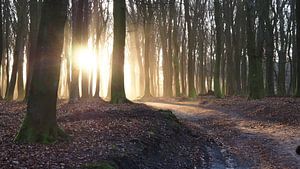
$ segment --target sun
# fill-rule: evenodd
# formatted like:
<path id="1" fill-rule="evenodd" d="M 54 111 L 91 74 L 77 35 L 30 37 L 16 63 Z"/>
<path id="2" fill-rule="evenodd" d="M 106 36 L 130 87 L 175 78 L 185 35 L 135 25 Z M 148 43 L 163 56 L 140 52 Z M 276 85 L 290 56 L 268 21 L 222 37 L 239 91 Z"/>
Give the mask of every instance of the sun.
<path id="1" fill-rule="evenodd" d="M 76 63 L 78 67 L 82 70 L 86 71 L 90 71 L 97 66 L 97 59 L 95 55 L 91 49 L 82 47 L 80 48 L 78 48 L 76 52 Z"/>

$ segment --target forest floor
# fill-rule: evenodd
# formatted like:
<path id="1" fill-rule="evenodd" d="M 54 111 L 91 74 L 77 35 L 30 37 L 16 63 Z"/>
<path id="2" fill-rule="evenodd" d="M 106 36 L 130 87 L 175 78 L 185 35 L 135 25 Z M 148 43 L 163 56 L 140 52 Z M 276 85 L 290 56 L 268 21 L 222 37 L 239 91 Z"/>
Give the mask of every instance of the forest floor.
<path id="1" fill-rule="evenodd" d="M 58 123 L 71 137 L 70 141 L 57 143 L 52 145 L 39 145 L 15 144 L 13 140 L 25 115 L 26 107 L 25 103 L 0 101 L 0 168 L 6 169 L 15 168 L 19 169 L 32 168 L 43 168 L 60 169 L 65 168 L 112 169 L 115 165 L 120 169 L 192 169 L 207 168 L 217 169 L 228 168 L 300 168 L 300 156 L 296 155 L 295 150 L 300 143 L 300 99 L 286 98 L 268 98 L 258 101 L 250 101 L 241 97 L 232 97 L 224 99 L 216 99 L 212 97 L 202 97 L 194 100 L 188 100 L 183 98 L 167 99 L 154 99 L 143 102 L 150 106 L 142 104 L 132 104 L 112 105 L 96 99 L 83 100 L 73 103 L 62 101 L 58 104 Z M 162 110 L 172 110 L 178 119 L 168 111 Z"/>
<path id="2" fill-rule="evenodd" d="M 206 152 L 206 147 L 215 144 L 208 138 L 202 137 L 198 137 L 192 134 L 188 128 L 184 127 L 170 111 L 159 111 L 142 104 L 132 104 L 112 105 L 99 100 L 92 99 L 73 103 L 69 103 L 62 101 L 58 104 L 58 123 L 71 137 L 70 141 L 66 142 L 61 142 L 51 145 L 15 144 L 13 140 L 21 124 L 26 111 L 26 107 L 25 103 L 0 101 L 0 169 L 6 169 L 15 168 L 19 169 L 32 168 L 46 168 L 57 169 L 67 168 L 112 169 L 117 166 L 120 169 L 172 169 L 193 169 L 202 168 L 209 165 L 209 158 Z"/>
<path id="3" fill-rule="evenodd" d="M 296 154 L 296 147 L 300 145 L 300 99 L 288 98 L 267 98 L 257 101 L 251 101 L 241 97 L 231 97 L 224 99 L 217 99 L 208 96 L 198 98 L 192 101 L 180 98 L 174 99 L 147 100 L 146 104 L 157 108 L 172 110 L 184 125 L 189 127 L 196 136 L 207 136 L 214 139 L 218 146 L 220 151 L 212 150 L 208 149 L 208 154 L 213 157 L 217 157 L 211 168 L 257 168 L 300 169 L 300 156 Z"/>

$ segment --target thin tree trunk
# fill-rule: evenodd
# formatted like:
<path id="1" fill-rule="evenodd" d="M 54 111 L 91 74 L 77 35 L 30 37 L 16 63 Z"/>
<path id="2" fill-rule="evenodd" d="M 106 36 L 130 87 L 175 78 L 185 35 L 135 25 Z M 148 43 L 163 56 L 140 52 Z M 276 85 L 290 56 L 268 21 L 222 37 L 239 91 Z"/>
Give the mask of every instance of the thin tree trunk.
<path id="1" fill-rule="evenodd" d="M 191 3 L 187 0 L 184 0 L 185 16 L 186 21 L 187 25 L 188 37 L 188 96 L 191 97 L 196 97 L 196 92 L 194 82 L 195 63 L 195 57 L 193 54 L 194 42 L 194 38 L 193 31 L 191 26 L 190 15 L 190 10 L 189 3 Z"/>
<path id="2" fill-rule="evenodd" d="M 300 97 L 300 2 L 297 0 L 296 3 L 296 14 L 297 30 L 297 58 L 297 79 L 296 92 L 295 96 Z"/>
<path id="3" fill-rule="evenodd" d="M 270 16 L 270 13 L 267 17 L 266 20 L 266 54 L 265 52 L 266 58 L 266 95 L 269 96 L 273 96 L 275 95 L 274 78 L 274 34 L 273 32 L 274 28 L 271 22 L 271 20 L 268 16 Z M 272 4 L 272 0 L 268 0 L 267 4 L 268 14 L 269 12 Z"/>
<path id="4" fill-rule="evenodd" d="M 82 25 L 83 19 L 83 1 L 81 0 L 72 0 L 72 75 L 70 91 L 70 101 L 74 101 L 78 99 L 79 99 L 79 68 L 77 58 L 77 51 L 81 44 L 82 40 L 82 29 L 83 23 Z"/>
<path id="5" fill-rule="evenodd" d="M 223 44 L 221 36 L 222 36 L 222 20 L 221 6 L 219 0 L 214 0 L 215 11 L 215 15 L 216 33 L 216 61 L 214 69 L 214 92 L 216 97 L 221 98 L 222 96 L 220 84 L 220 74 L 221 60 L 221 56 L 222 52 L 221 49 L 222 49 L 221 45 Z"/>

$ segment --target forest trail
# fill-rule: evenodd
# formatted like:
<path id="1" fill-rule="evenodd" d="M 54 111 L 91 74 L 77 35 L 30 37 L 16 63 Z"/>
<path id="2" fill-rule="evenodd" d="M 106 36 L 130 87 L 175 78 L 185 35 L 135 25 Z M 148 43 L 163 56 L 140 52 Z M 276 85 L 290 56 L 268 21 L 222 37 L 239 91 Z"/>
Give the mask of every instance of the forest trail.
<path id="1" fill-rule="evenodd" d="M 160 102 L 144 102 L 148 105 L 157 108 L 170 110 L 187 126 L 200 135 L 206 134 L 217 143 L 219 151 L 222 154 L 221 161 L 212 157 L 211 163 L 209 168 L 217 168 L 214 166 L 221 163 L 219 168 L 289 168 L 294 169 L 300 168 L 300 156 L 296 155 L 295 150 L 300 141 L 300 130 L 299 126 L 295 126 L 281 125 L 271 121 L 267 123 L 262 120 L 245 117 L 241 112 L 227 111 L 222 111 L 215 109 L 206 108 L 205 106 L 201 106 L 198 101 L 177 102 L 164 101 Z M 211 156 L 215 156 L 217 153 L 210 153 L 208 148 L 208 151 Z"/>

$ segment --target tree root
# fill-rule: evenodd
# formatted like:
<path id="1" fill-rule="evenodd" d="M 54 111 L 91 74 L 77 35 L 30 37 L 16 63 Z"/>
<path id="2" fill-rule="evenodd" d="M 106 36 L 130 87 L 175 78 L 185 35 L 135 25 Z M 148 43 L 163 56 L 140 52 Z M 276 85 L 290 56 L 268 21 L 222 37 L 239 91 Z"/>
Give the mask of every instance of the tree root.
<path id="1" fill-rule="evenodd" d="M 58 141 L 64 141 L 69 140 L 69 136 L 60 128 L 59 129 L 58 125 L 50 126 L 47 127 L 43 126 L 40 128 L 34 127 L 34 125 L 30 125 L 30 123 L 28 123 L 28 120 L 25 120 L 21 128 L 14 141 L 17 143 L 33 143 L 48 144 L 52 144 L 57 142 Z"/>

